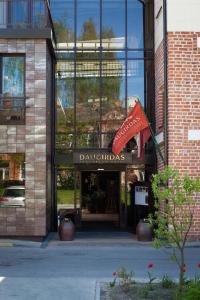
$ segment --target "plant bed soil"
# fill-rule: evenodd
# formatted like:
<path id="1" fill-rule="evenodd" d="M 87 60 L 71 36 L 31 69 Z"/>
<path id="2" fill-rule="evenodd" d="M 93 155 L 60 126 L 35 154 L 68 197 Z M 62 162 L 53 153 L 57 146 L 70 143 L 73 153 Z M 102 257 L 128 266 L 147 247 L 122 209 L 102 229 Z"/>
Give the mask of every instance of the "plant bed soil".
<path id="1" fill-rule="evenodd" d="M 175 288 L 164 288 L 158 283 L 152 284 L 152 290 L 149 290 L 149 285 L 146 283 L 139 283 L 131 284 L 130 288 L 124 290 L 122 286 L 117 285 L 111 288 L 108 283 L 101 283 L 100 286 L 100 300 L 154 300 L 171 300 L 173 299 L 173 295 L 175 291 Z"/>

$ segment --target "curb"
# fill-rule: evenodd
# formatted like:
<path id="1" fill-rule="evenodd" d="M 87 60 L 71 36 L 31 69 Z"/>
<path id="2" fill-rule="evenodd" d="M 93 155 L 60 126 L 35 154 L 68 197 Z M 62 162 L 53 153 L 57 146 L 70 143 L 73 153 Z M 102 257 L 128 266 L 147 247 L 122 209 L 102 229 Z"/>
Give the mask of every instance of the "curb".
<path id="1" fill-rule="evenodd" d="M 47 248 L 49 244 L 49 242 L 53 239 L 54 235 L 54 232 L 50 232 L 44 239 L 41 244 L 40 248 Z"/>
<path id="2" fill-rule="evenodd" d="M 13 243 L 9 242 L 0 242 L 0 248 L 2 248 L 13 247 L 15 245 Z"/>
<path id="3" fill-rule="evenodd" d="M 40 248 L 41 246 L 41 242 L 28 241 L 18 240 L 14 240 L 4 239 L 6 240 L 2 239 L 2 241 L 0 238 L 0 248 L 6 248 L 19 247 L 36 248 Z"/>

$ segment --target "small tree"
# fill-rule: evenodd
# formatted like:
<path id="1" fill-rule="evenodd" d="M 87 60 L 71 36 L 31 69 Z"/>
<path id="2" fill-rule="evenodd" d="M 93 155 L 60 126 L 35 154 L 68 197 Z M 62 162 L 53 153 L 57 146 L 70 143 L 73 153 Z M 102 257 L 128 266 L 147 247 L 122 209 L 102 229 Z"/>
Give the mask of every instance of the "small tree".
<path id="1" fill-rule="evenodd" d="M 184 281 L 184 273 L 186 269 L 185 262 L 185 255 L 184 251 L 189 232 L 193 223 L 193 219 L 195 207 L 195 201 L 194 199 L 195 193 L 200 191 L 200 183 L 198 179 L 192 179 L 187 175 L 181 176 L 178 171 L 168 167 L 158 174 L 153 175 L 152 188 L 155 199 L 155 204 L 156 212 L 152 215 L 149 216 L 149 221 L 154 225 L 155 239 L 154 244 L 156 248 L 168 245 L 172 247 L 173 252 L 172 259 L 177 263 L 179 270 L 179 274 L 178 295 L 181 297 Z"/>

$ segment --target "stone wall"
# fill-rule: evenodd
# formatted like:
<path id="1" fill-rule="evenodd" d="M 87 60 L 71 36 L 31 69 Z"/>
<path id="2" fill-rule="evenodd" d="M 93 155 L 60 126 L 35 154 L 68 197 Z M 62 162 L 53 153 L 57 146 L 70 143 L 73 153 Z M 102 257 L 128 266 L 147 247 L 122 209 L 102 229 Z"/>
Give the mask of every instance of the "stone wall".
<path id="1" fill-rule="evenodd" d="M 13 40 L 0 39 L 0 53 L 7 54 L 5 53 L 15 54 L 16 53 L 25 54 L 25 97 L 26 95 L 25 125 L 0 125 L 0 153 L 25 153 L 25 173 L 26 203 L 25 208 L 0 208 L 0 235 L 7 236 L 42 236 L 46 235 L 46 146 L 46 59 L 47 45 L 45 40 L 36 39 L 34 40 Z"/>

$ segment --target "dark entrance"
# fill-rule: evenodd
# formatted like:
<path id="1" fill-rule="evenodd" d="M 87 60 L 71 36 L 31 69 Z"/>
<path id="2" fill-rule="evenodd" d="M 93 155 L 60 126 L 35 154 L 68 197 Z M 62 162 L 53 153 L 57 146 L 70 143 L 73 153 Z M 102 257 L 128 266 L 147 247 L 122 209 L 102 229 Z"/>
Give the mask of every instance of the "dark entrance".
<path id="1" fill-rule="evenodd" d="M 82 201 L 81 205 L 82 211 L 82 228 L 85 230 L 107 230 L 114 229 L 119 227 L 120 187 L 120 172 L 98 171 L 86 171 L 82 172 L 81 181 L 81 196 Z"/>

